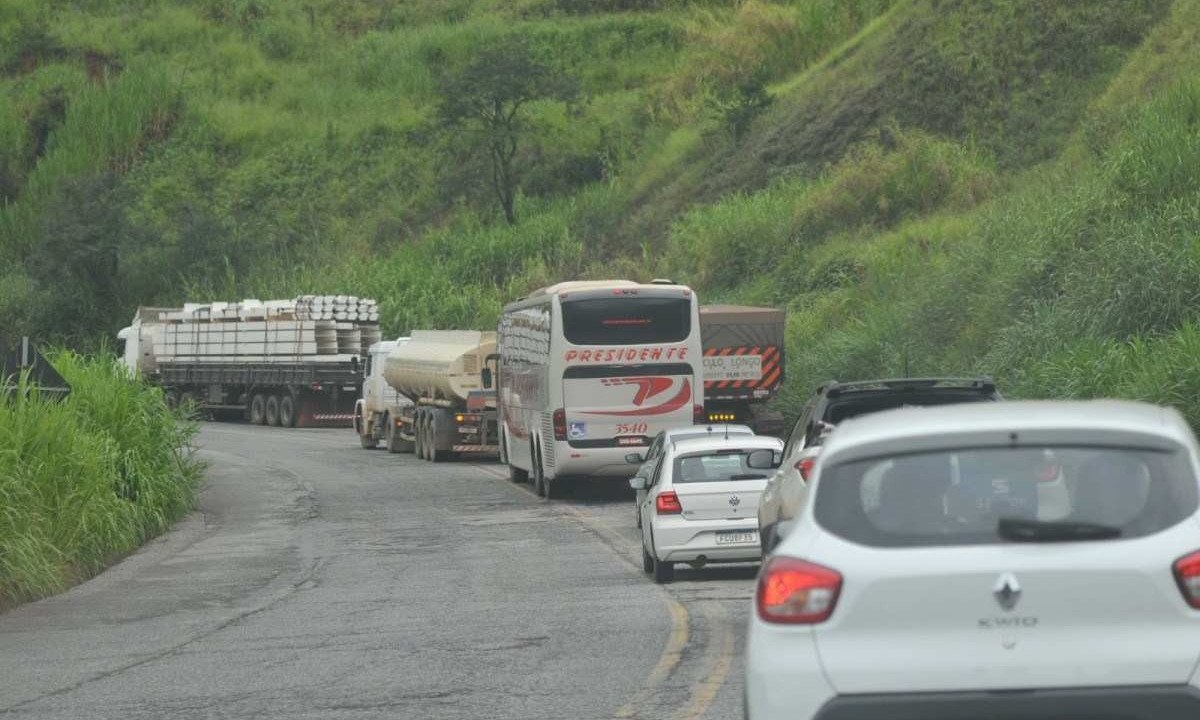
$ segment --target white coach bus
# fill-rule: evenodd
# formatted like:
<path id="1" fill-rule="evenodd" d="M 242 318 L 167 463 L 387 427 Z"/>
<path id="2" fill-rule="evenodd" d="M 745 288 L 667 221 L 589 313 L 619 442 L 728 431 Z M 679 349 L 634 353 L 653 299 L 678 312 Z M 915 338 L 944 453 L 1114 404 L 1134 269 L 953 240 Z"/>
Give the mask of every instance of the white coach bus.
<path id="1" fill-rule="evenodd" d="M 568 489 L 569 478 L 583 476 L 628 477 L 632 471 L 624 456 L 647 446 L 658 431 L 703 420 L 702 350 L 697 297 L 690 288 L 661 280 L 646 284 L 616 280 L 563 282 L 537 291 L 505 307 L 498 324 L 500 453 L 514 482 L 532 481 L 537 494 L 556 498 Z"/>

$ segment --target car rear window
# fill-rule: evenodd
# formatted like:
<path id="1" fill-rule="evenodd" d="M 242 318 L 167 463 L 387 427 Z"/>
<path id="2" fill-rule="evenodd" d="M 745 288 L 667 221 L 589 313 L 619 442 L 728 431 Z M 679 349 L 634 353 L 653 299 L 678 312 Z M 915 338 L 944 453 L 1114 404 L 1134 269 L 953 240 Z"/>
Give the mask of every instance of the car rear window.
<path id="1" fill-rule="evenodd" d="M 978 402 L 986 402 L 996 400 L 993 396 L 980 393 L 958 391 L 951 392 L 917 393 L 906 392 L 853 395 L 832 403 L 827 407 L 825 420 L 835 425 L 856 416 L 887 410 L 913 406 L 921 407 Z"/>
<path id="2" fill-rule="evenodd" d="M 876 458 L 834 465 L 823 470 L 815 493 L 814 512 L 820 526 L 852 542 L 881 547 L 988 544 L 1013 541 L 1012 535 L 1001 530 L 1002 523 L 1032 527 L 1034 539 L 1054 534 L 1039 530 L 1109 528 L 1120 538 L 1147 536 L 1173 526 L 1197 510 L 1197 485 L 1184 454 L 1134 448 L 1056 447 L 980 448 Z"/>
<path id="3" fill-rule="evenodd" d="M 767 479 L 768 471 L 749 467 L 747 463 L 749 450 L 739 450 L 731 452 L 727 451 L 711 453 L 685 455 L 675 459 L 671 481 L 675 484 L 701 482 L 716 482 Z"/>

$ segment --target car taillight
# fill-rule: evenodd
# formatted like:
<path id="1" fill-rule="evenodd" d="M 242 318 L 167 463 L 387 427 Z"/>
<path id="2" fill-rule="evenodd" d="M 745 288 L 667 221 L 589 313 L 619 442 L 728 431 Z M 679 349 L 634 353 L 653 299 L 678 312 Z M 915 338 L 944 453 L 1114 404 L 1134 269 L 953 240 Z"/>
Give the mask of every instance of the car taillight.
<path id="1" fill-rule="evenodd" d="M 805 457 L 796 462 L 794 466 L 804 480 L 807 481 L 810 479 L 811 472 L 815 463 L 815 458 L 811 456 Z"/>
<path id="2" fill-rule="evenodd" d="M 1177 582 L 1186 600 L 1192 608 L 1200 609 L 1200 552 L 1196 552 L 1179 559 L 1175 562 L 1173 568 Z"/>
<path id="3" fill-rule="evenodd" d="M 567 438 L 567 428 L 564 409 L 560 408 L 553 411 L 553 428 L 555 440 L 564 442 Z"/>
<path id="4" fill-rule="evenodd" d="M 682 514 L 682 508 L 677 495 L 674 491 L 664 491 L 657 496 L 655 502 L 657 514 L 663 515 Z"/>
<path id="5" fill-rule="evenodd" d="M 814 624 L 824 622 L 832 615 L 842 586 L 842 576 L 834 570 L 794 558 L 783 556 L 774 556 L 768 561 L 760 573 L 756 594 L 756 606 L 759 617 L 765 622 L 787 624 Z"/>
<path id="6" fill-rule="evenodd" d="M 705 410 L 703 405 L 699 404 L 695 404 L 693 407 L 693 424 L 704 424 L 706 420 Z"/>

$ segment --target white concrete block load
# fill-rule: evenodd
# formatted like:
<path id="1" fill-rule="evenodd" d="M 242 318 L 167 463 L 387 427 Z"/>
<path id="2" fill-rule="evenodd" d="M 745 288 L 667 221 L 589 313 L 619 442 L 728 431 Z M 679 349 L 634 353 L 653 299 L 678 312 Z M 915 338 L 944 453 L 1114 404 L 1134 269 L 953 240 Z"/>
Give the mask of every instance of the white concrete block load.
<path id="1" fill-rule="evenodd" d="M 296 298 L 272 300 L 246 299 L 239 302 L 188 303 L 179 308 L 139 308 L 131 325 L 118 335 L 126 342 L 125 361 L 131 370 L 162 386 L 171 402 L 190 402 L 208 413 L 235 412 L 255 423 L 289 426 L 335 425 L 350 426 L 362 381 L 361 364 L 371 346 L 380 340 L 378 305 L 374 300 L 348 296 L 303 295 Z"/>

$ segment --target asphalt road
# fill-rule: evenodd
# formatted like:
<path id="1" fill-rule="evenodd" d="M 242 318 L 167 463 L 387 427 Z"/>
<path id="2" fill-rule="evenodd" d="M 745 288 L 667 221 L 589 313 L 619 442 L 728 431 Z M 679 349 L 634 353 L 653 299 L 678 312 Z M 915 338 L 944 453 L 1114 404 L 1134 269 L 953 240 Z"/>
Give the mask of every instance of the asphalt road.
<path id="1" fill-rule="evenodd" d="M 661 589 L 642 574 L 630 492 L 612 485 L 581 487 L 572 500 L 547 502 L 507 480 L 501 466 L 468 461 L 433 465 L 405 456 L 361 450 L 351 431 L 289 430 L 212 423 L 201 431 L 200 448 L 211 467 L 197 512 L 138 553 L 72 591 L 0 615 L 0 716 L 16 718 L 455 718 L 583 720 L 593 718 L 688 719 L 741 717 L 741 650 L 755 570 L 753 566 L 678 571 L 676 583 Z"/>

